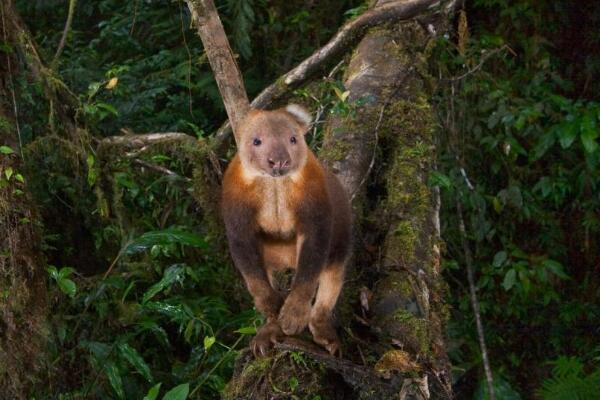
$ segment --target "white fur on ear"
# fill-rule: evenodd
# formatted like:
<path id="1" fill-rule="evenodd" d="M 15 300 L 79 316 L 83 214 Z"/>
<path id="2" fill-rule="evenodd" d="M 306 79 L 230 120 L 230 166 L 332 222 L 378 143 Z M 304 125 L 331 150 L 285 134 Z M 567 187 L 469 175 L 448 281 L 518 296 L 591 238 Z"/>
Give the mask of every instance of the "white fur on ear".
<path id="1" fill-rule="evenodd" d="M 302 124 L 306 125 L 306 126 L 310 125 L 312 121 L 312 117 L 308 111 L 303 107 L 299 105 L 295 104 L 290 104 L 285 107 L 285 110 L 293 116 Z"/>

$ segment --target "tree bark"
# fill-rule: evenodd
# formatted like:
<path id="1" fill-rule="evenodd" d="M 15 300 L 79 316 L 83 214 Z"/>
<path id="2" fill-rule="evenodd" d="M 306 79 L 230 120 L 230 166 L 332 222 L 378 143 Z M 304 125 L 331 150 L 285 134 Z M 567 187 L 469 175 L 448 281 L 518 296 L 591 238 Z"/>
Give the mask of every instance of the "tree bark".
<path id="1" fill-rule="evenodd" d="M 235 60 L 229 43 L 213 1 L 209 0 L 186 0 L 192 16 L 192 20 L 196 27 L 205 49 L 228 115 L 233 127 L 234 135 L 238 141 L 237 135 L 238 127 L 249 109 L 249 103 L 241 74 Z"/>
<path id="2" fill-rule="evenodd" d="M 41 246 L 40 217 L 36 206 L 29 192 L 27 179 L 22 177 L 24 173 L 19 126 L 16 118 L 17 106 L 13 82 L 23 60 L 19 57 L 20 42 L 27 33 L 23 29 L 11 2 L 0 3 L 1 35 L 4 42 L 16 52 L 0 54 L 0 145 L 11 147 L 13 154 L 5 147 L 0 156 L 0 392 L 3 398 L 25 399 L 39 381 L 43 371 L 47 305 L 45 261 Z"/>

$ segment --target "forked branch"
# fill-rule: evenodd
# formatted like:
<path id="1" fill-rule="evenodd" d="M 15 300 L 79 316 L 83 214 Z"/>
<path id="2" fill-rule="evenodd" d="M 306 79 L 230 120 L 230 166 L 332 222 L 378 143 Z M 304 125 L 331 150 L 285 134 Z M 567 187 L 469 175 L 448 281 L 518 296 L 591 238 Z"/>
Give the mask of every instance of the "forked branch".
<path id="1" fill-rule="evenodd" d="M 319 49 L 306 59 L 278 79 L 264 90 L 252 101 L 251 106 L 260 109 L 265 108 L 283 97 L 291 91 L 299 87 L 310 79 L 318 72 L 333 62 L 362 38 L 369 28 L 389 22 L 407 20 L 415 17 L 427 11 L 446 5 L 451 8 L 455 1 L 431 0 L 396 0 L 371 9 L 342 26 L 329 42 Z M 220 143 L 227 138 L 231 131 L 227 122 L 217 132 L 216 138 Z"/>

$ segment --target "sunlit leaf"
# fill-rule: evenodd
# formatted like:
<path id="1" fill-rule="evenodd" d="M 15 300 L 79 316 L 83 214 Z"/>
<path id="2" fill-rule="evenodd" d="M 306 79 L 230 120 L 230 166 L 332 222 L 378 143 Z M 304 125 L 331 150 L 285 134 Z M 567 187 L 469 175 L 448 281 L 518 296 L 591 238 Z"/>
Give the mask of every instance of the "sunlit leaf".
<path id="1" fill-rule="evenodd" d="M 189 383 L 185 383 L 187 384 L 182 384 L 175 387 L 166 393 L 162 399 L 163 400 L 184 400 L 187 398 L 189 391 Z"/>
<path id="2" fill-rule="evenodd" d="M 212 336 L 206 336 L 204 339 L 204 346 L 205 350 L 209 350 L 214 344 L 216 342 L 216 338 Z"/>
<path id="3" fill-rule="evenodd" d="M 14 152 L 12 148 L 8 146 L 3 145 L 1 146 L 0 147 L 0 153 L 6 155 L 13 154 Z"/>
<path id="4" fill-rule="evenodd" d="M 14 172 L 12 167 L 7 167 L 4 171 L 4 173 L 6 177 L 7 180 L 10 180 Z"/>
<path id="5" fill-rule="evenodd" d="M 58 285 L 62 292 L 66 294 L 71 298 L 75 296 L 77 289 L 75 282 L 70 279 L 66 278 L 63 278 L 58 280 Z"/>
<path id="6" fill-rule="evenodd" d="M 108 82 L 105 87 L 106 89 L 111 90 L 115 87 L 116 87 L 118 82 L 118 78 L 116 77 L 112 77 Z"/>
<path id="7" fill-rule="evenodd" d="M 243 327 L 235 331 L 237 333 L 248 335 L 252 335 L 256 334 L 257 331 L 255 327 L 251 326 L 246 326 L 248 327 Z"/>
<path id="8" fill-rule="evenodd" d="M 156 400 L 160 391 L 160 386 L 161 388 L 162 383 L 158 383 L 151 388 L 143 399 L 144 400 Z"/>

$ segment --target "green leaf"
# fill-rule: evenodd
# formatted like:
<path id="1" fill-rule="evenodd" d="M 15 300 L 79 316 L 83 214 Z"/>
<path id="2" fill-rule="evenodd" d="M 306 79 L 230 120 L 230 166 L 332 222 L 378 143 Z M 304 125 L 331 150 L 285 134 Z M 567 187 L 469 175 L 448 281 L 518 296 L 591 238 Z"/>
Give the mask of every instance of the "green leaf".
<path id="1" fill-rule="evenodd" d="M 77 287 L 74 281 L 73 281 L 69 279 L 65 278 L 63 279 L 58 279 L 58 285 L 62 292 L 66 294 L 70 297 L 72 298 L 76 295 Z"/>
<path id="2" fill-rule="evenodd" d="M 90 153 L 87 157 L 86 162 L 88 170 L 87 180 L 90 187 L 93 186 L 97 179 L 97 172 L 95 168 L 94 167 L 95 163 L 95 159 L 94 155 Z"/>
<path id="3" fill-rule="evenodd" d="M 497 268 L 502 266 L 507 259 L 507 255 L 506 251 L 500 251 L 494 256 L 493 265 L 493 266 Z"/>
<path id="4" fill-rule="evenodd" d="M 561 147 L 565 149 L 569 148 L 577 137 L 577 131 L 578 125 L 572 122 L 570 123 L 567 122 L 560 125 L 557 129 L 557 133 Z"/>
<path id="5" fill-rule="evenodd" d="M 0 153 L 6 155 L 13 154 L 14 152 L 14 151 L 11 147 L 3 145 L 1 146 L 0 147 Z"/>
<path id="6" fill-rule="evenodd" d="M 216 341 L 216 338 L 212 336 L 206 336 L 204 339 L 204 347 L 207 352 L 212 346 L 213 346 Z"/>
<path id="7" fill-rule="evenodd" d="M 119 351 L 123 358 L 133 366 L 148 382 L 152 382 L 153 378 L 149 367 L 144 360 L 137 350 L 126 343 L 122 343 L 118 345 Z"/>
<path id="8" fill-rule="evenodd" d="M 552 272 L 553 274 L 562 279 L 569 279 L 568 275 L 564 272 L 564 268 L 561 263 L 558 262 L 554 260 L 548 259 L 546 259 L 542 261 L 542 265 Z"/>
<path id="9" fill-rule="evenodd" d="M 24 178 L 22 174 L 18 173 L 16 174 L 15 175 L 15 179 L 19 182 L 24 183 Z"/>
<path id="10" fill-rule="evenodd" d="M 7 181 L 8 179 L 9 181 L 13 174 L 13 172 L 14 172 L 12 167 L 7 167 L 4 171 Z"/>
<path id="11" fill-rule="evenodd" d="M 62 279 L 67 278 L 75 271 L 73 268 L 68 267 L 64 267 L 60 269 L 58 273 L 58 279 Z"/>
<path id="12" fill-rule="evenodd" d="M 235 331 L 237 333 L 248 335 L 252 335 L 256 334 L 257 331 L 255 327 L 251 326 L 246 326 L 248 327 L 243 327 Z"/>
<path id="13" fill-rule="evenodd" d="M 185 271 L 185 264 L 174 264 L 169 267 L 164 271 L 163 278 L 158 282 L 149 288 L 143 296 L 142 303 L 145 303 L 151 299 L 157 294 L 169 287 L 176 281 L 181 281 Z"/>
<path id="14" fill-rule="evenodd" d="M 291 376 L 288 382 L 291 390 L 293 392 L 295 391 L 299 384 L 299 383 L 298 379 L 294 376 Z"/>
<path id="15" fill-rule="evenodd" d="M 47 270 L 51 278 L 55 279 L 56 281 L 58 278 L 58 271 L 56 267 L 52 265 L 51 265 L 47 267 Z"/>
<path id="16" fill-rule="evenodd" d="M 514 269 L 510 269 L 506 274 L 503 281 L 502 285 L 506 291 L 510 290 L 514 285 L 516 281 L 516 272 Z"/>
<path id="17" fill-rule="evenodd" d="M 190 317 L 181 304 L 174 305 L 164 302 L 151 301 L 144 304 L 144 309 L 162 314 L 168 317 L 172 320 L 176 322 L 186 322 Z"/>
<path id="18" fill-rule="evenodd" d="M 186 342 L 191 344 L 192 335 L 194 334 L 195 330 L 195 320 L 191 318 L 188 322 L 184 331 L 184 338 Z"/>
<path id="19" fill-rule="evenodd" d="M 581 130 L 581 139 L 583 146 L 587 153 L 592 153 L 598 148 L 598 144 L 595 139 L 600 135 L 600 131 L 598 130 L 594 121 L 588 113 L 582 117 L 580 128 Z"/>
<path id="20" fill-rule="evenodd" d="M 156 400 L 158 396 L 162 383 L 158 383 L 151 388 L 143 399 L 144 400 Z"/>
<path id="21" fill-rule="evenodd" d="M 531 158 L 534 162 L 544 156 L 549 149 L 553 146 L 556 140 L 553 132 L 549 132 L 543 135 L 542 135 L 540 139 L 533 149 L 531 154 Z"/>
<path id="22" fill-rule="evenodd" d="M 164 230 L 147 232 L 142 235 L 130 243 L 127 247 L 124 253 L 128 255 L 136 254 L 147 250 L 155 245 L 159 245 L 164 246 L 170 244 L 179 244 L 187 246 L 205 249 L 208 245 L 203 238 L 196 234 L 176 228 L 169 228 Z"/>
<path id="23" fill-rule="evenodd" d="M 432 186 L 438 186 L 447 189 L 451 187 L 452 183 L 449 177 L 444 174 L 437 171 L 432 171 L 429 177 L 429 185 Z"/>
<path id="24" fill-rule="evenodd" d="M 104 370 L 107 376 L 112 387 L 117 395 L 119 399 L 124 399 L 125 397 L 122 380 L 118 370 L 116 366 L 113 362 L 107 361 L 109 362 L 104 362 Z"/>
<path id="25" fill-rule="evenodd" d="M 98 109 L 102 109 L 115 116 L 118 116 L 118 112 L 116 108 L 113 106 L 107 103 L 101 102 L 99 102 L 95 104 Z"/>
<path id="26" fill-rule="evenodd" d="M 189 383 L 185 383 L 187 384 L 182 384 L 177 386 L 166 393 L 162 399 L 163 400 L 184 400 L 187 398 L 189 391 Z"/>
<path id="27" fill-rule="evenodd" d="M 107 358 L 111 351 L 111 346 L 105 343 L 94 341 L 82 341 L 80 344 L 81 347 L 88 349 L 93 356 L 97 360 L 103 360 Z"/>

